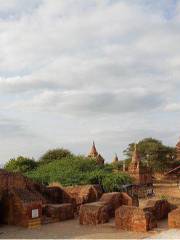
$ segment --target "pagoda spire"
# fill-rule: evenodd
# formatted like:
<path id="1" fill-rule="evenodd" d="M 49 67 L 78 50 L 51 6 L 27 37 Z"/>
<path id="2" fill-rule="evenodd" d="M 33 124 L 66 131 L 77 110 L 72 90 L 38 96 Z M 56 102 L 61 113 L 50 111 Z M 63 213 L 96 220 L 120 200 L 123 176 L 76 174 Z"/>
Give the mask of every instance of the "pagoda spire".
<path id="1" fill-rule="evenodd" d="M 98 153 L 96 149 L 95 143 L 93 140 L 93 144 L 91 149 L 88 155 L 88 157 L 97 157 L 98 155 Z"/>
<path id="2" fill-rule="evenodd" d="M 115 156 L 113 160 L 114 163 L 119 161 L 117 154 L 115 152 Z"/>
<path id="3" fill-rule="evenodd" d="M 141 162 L 140 161 L 140 156 L 137 149 L 137 144 L 135 144 L 134 149 L 134 151 L 132 155 L 132 162 L 137 163 Z"/>

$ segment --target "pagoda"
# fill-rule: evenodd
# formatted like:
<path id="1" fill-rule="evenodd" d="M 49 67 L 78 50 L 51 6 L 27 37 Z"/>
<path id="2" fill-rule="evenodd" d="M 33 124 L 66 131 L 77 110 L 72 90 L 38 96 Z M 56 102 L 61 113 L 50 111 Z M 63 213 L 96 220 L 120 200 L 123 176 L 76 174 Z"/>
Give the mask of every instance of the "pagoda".
<path id="1" fill-rule="evenodd" d="M 96 147 L 94 142 L 93 140 L 93 144 L 91 149 L 88 155 L 89 158 L 92 158 L 96 160 L 97 164 L 102 165 L 104 164 L 104 158 L 97 152 Z"/>
<path id="2" fill-rule="evenodd" d="M 115 154 L 115 156 L 112 162 L 115 163 L 119 162 L 119 160 L 117 154 Z"/>
<path id="3" fill-rule="evenodd" d="M 152 184 L 152 178 L 151 169 L 146 166 L 142 163 L 140 155 L 137 149 L 137 145 L 135 143 L 134 151 L 132 155 L 132 160 L 128 168 L 128 172 L 130 176 L 134 179 L 134 183 L 142 185 L 151 184 Z"/>

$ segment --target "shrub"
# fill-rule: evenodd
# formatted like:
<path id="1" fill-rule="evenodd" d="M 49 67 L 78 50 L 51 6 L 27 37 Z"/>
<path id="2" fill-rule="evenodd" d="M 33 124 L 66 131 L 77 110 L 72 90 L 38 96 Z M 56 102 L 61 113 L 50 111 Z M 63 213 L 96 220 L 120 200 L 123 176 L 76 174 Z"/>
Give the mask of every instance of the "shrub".
<path id="1" fill-rule="evenodd" d="M 107 174 L 103 177 L 102 182 L 102 187 L 105 192 L 108 192 L 121 191 L 121 188 L 123 184 L 130 183 L 132 182 L 132 180 L 129 175 L 122 173 L 110 173 L 108 174 Z"/>
<path id="2" fill-rule="evenodd" d="M 28 157 L 19 156 L 19 158 L 18 156 L 16 160 L 15 158 L 9 160 L 5 165 L 4 168 L 5 169 L 9 171 L 25 173 L 32 170 L 36 168 L 38 164 L 37 163 L 34 159 L 26 158 Z"/>
<path id="3" fill-rule="evenodd" d="M 81 156 L 69 156 L 60 160 L 62 161 L 56 160 L 47 164 L 40 165 L 36 170 L 32 171 L 26 175 L 36 181 L 46 184 L 53 182 L 58 182 L 64 186 L 76 185 L 95 184 L 100 184 L 104 191 L 118 191 L 121 185 L 128 182 L 131 180 L 129 176 L 123 173 L 112 173 L 112 169 L 111 165 L 105 164 L 107 165 L 101 166 L 97 165 L 96 161 L 92 159 Z"/>
<path id="4" fill-rule="evenodd" d="M 61 160 L 61 159 L 73 156 L 73 155 L 69 150 L 61 148 L 57 148 L 57 149 L 50 150 L 48 151 L 40 157 L 39 162 L 41 164 L 46 164 L 56 160 Z"/>

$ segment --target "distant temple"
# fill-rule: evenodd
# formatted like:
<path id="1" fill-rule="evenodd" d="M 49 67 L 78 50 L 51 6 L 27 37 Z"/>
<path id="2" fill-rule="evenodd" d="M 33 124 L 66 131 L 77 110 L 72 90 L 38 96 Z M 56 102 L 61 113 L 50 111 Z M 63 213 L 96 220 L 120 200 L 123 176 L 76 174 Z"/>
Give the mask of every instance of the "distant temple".
<path id="1" fill-rule="evenodd" d="M 152 184 L 152 176 L 151 169 L 144 165 L 143 164 L 141 160 L 141 158 L 137 149 L 137 145 L 135 145 L 135 148 L 132 156 L 132 160 L 128 168 L 128 172 L 130 175 L 130 176 L 134 178 L 134 183 L 144 185 L 148 184 Z"/>
<path id="2" fill-rule="evenodd" d="M 115 157 L 114 157 L 112 162 L 115 163 L 119 162 L 119 160 L 117 154 L 115 154 Z"/>
<path id="3" fill-rule="evenodd" d="M 88 155 L 88 157 L 95 159 L 96 161 L 99 165 L 103 165 L 105 160 L 104 159 L 97 151 L 96 148 L 94 141 L 93 140 L 93 144 L 91 149 Z"/>

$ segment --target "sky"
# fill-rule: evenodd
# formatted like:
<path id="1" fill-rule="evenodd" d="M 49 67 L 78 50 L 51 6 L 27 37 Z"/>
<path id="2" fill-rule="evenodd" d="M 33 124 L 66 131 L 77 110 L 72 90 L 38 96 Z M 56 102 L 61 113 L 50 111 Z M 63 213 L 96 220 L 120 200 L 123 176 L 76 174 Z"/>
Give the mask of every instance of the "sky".
<path id="1" fill-rule="evenodd" d="M 162 140 L 164 143 L 174 147 L 180 136 L 180 15 L 180 0 L 58 0 L 0 0 L 0 164 L 3 164 L 11 158 L 21 155 L 37 159 L 49 149 L 61 147 L 66 148 L 77 154 L 87 154 L 94 140 L 98 150 L 107 161 L 111 161 L 116 152 L 120 159 L 124 158 L 123 151 L 129 143 L 136 142 L 145 137 L 152 137 Z"/>

